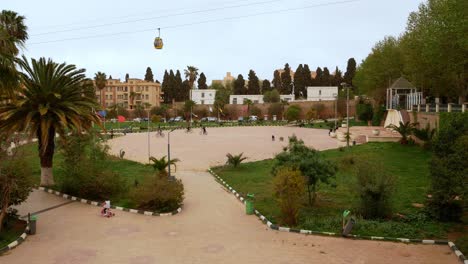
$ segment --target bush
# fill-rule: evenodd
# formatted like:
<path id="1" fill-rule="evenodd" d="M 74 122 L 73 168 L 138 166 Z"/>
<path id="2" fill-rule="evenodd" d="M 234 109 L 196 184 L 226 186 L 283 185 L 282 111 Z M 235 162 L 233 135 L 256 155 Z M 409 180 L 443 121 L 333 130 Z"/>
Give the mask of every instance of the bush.
<path id="1" fill-rule="evenodd" d="M 227 162 L 225 163 L 231 165 L 235 168 L 238 167 L 241 163 L 243 161 L 247 159 L 247 157 L 243 157 L 243 153 L 241 153 L 237 155 L 233 155 L 229 153 L 225 156 L 227 157 Z"/>
<path id="2" fill-rule="evenodd" d="M 373 109 L 371 104 L 369 103 L 360 103 L 359 105 L 358 103 L 356 110 L 359 120 L 367 122 L 372 120 L 373 118 Z"/>
<path id="3" fill-rule="evenodd" d="M 357 183 L 356 190 L 359 197 L 360 204 L 359 205 L 359 211 L 365 219 L 383 218 L 391 215 L 391 199 L 395 189 L 396 181 L 395 177 L 386 172 L 382 164 L 376 164 L 375 162 L 365 161 L 360 161 L 357 165 Z"/>
<path id="4" fill-rule="evenodd" d="M 262 116 L 262 112 L 260 108 L 255 106 L 251 106 L 250 109 L 250 114 L 255 116 L 260 117 Z"/>
<path id="5" fill-rule="evenodd" d="M 272 103 L 268 108 L 268 113 L 271 118 L 275 115 L 277 116 L 277 119 L 280 119 L 282 117 L 283 105 L 282 107 L 281 103 Z"/>
<path id="6" fill-rule="evenodd" d="M 184 188 L 181 180 L 170 181 L 165 175 L 156 174 L 155 176 L 148 178 L 141 184 L 136 187 L 132 193 L 132 197 L 135 202 L 138 209 L 162 212 L 170 212 L 176 210 L 182 205 L 184 197 Z"/>
<path id="7" fill-rule="evenodd" d="M 264 94 L 264 95 L 263 99 L 265 103 L 276 103 L 280 102 L 280 95 L 278 91 L 279 90 L 274 89 L 271 91 L 266 91 Z"/>
<path id="8" fill-rule="evenodd" d="M 292 105 L 288 107 L 286 111 L 285 116 L 288 121 L 294 121 L 299 120 L 301 112 L 301 108 L 299 106 L 295 105 Z"/>
<path id="9" fill-rule="evenodd" d="M 100 143 L 93 140 L 91 135 L 72 135 L 65 141 L 60 141 L 60 149 L 64 159 L 59 169 L 63 170 L 65 176 L 59 180 L 59 187 L 62 192 L 87 199 L 96 200 L 100 201 L 118 197 L 121 194 L 126 190 L 127 185 L 123 177 L 112 171 L 108 153 L 108 147 L 104 146 Z"/>
<path id="10" fill-rule="evenodd" d="M 440 113 L 440 125 L 438 133 L 434 139 L 432 148 L 433 152 L 433 157 L 430 164 L 431 188 L 432 199 L 428 203 L 432 213 L 437 219 L 444 221 L 458 221 L 463 213 L 468 193 L 468 162 L 468 113 Z"/>
<path id="11" fill-rule="evenodd" d="M 372 119 L 372 125 L 375 126 L 380 126 L 384 117 L 386 109 L 384 105 L 378 105 L 373 111 L 374 113 Z"/>
<path id="12" fill-rule="evenodd" d="M 465 234 L 465 235 L 456 239 L 455 243 L 458 249 L 466 256 L 468 255 L 468 235 Z"/>
<path id="13" fill-rule="evenodd" d="M 151 122 L 156 123 L 162 122 L 161 121 L 161 116 L 159 115 L 152 115 L 151 118 Z"/>
<path id="14" fill-rule="evenodd" d="M 274 186 L 274 192 L 278 202 L 281 212 L 281 222 L 289 226 L 296 226 L 299 214 L 299 210 L 302 206 L 301 202 L 304 194 L 305 188 L 305 180 L 303 176 L 299 170 L 294 170 L 288 167 L 283 167 L 276 172 L 273 184 Z"/>

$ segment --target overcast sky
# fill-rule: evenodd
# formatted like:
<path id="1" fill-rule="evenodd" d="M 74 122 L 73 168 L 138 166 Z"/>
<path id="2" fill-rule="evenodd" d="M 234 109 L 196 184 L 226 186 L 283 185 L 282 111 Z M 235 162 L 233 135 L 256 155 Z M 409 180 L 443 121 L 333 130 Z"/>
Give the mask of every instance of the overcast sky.
<path id="1" fill-rule="evenodd" d="M 147 66 L 151 67 L 157 79 L 161 80 L 165 69 L 181 69 L 193 64 L 207 75 L 208 80 L 220 79 L 229 71 L 236 75 L 242 73 L 246 79 L 249 69 L 255 70 L 261 79 L 272 79 L 273 71 L 288 63 L 295 69 L 299 63 L 307 63 L 313 71 L 317 66 L 344 69 L 348 58 L 353 57 L 359 62 L 366 57 L 374 43 L 387 35 L 399 35 L 405 28 L 407 17 L 423 1 L 409 0 L 364 0 L 349 2 L 341 0 L 200 0 L 196 1 L 182 0 L 172 1 L 152 0 L 93 0 L 70 1 L 56 0 L 0 0 L 2 9 L 13 10 L 26 17 L 30 36 L 24 52 L 27 57 L 49 57 L 58 62 L 67 62 L 86 69 L 90 78 L 99 70 L 115 78 L 124 78 L 126 72 L 130 77 L 143 78 Z M 165 45 L 163 50 L 155 50 L 152 43 L 159 27 Z"/>

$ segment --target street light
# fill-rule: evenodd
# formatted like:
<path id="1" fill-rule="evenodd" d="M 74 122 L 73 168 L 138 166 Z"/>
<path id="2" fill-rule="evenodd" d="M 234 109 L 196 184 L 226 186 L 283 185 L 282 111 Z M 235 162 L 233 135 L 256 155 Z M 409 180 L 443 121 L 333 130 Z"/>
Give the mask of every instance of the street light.
<path id="1" fill-rule="evenodd" d="M 170 133 L 177 129 L 178 128 L 174 128 L 168 132 L 168 176 L 170 180 L 175 180 L 175 177 L 172 177 L 171 174 L 171 166 L 170 149 Z"/>
<path id="2" fill-rule="evenodd" d="M 150 153 L 150 124 L 149 119 L 150 121 L 150 111 L 148 108 L 147 113 L 148 118 L 147 123 L 147 134 L 148 150 L 148 160 L 150 161 L 151 154 Z"/>
<path id="3" fill-rule="evenodd" d="M 347 147 L 349 148 L 350 145 L 349 144 L 350 137 L 349 130 L 349 85 L 348 87 L 347 83 L 344 82 L 340 84 L 343 88 L 344 89 L 346 88 L 347 95 L 346 106 L 346 122 L 347 130 L 346 137 Z"/>
<path id="4" fill-rule="evenodd" d="M 335 107 L 334 106 L 335 110 L 335 122 L 334 122 L 335 124 L 333 130 L 333 132 L 336 132 L 337 122 L 337 106 L 338 94 L 336 93 L 334 93 L 333 96 L 335 99 L 335 103 L 334 101 Z"/>

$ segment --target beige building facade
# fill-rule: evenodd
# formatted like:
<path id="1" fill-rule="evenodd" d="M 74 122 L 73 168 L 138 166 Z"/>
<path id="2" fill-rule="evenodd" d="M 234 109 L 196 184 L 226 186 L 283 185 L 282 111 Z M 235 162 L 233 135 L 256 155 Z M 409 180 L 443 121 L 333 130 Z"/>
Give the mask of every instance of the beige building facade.
<path id="1" fill-rule="evenodd" d="M 108 108 L 114 105 L 118 105 L 123 107 L 128 110 L 134 109 L 136 105 L 141 105 L 145 107 L 150 107 L 159 106 L 163 101 L 161 88 L 161 84 L 154 82 L 149 82 L 144 80 L 133 78 L 129 78 L 127 82 L 121 82 L 120 79 L 108 79 L 107 82 L 106 87 L 100 91 L 96 90 L 96 96 L 103 108 Z"/>

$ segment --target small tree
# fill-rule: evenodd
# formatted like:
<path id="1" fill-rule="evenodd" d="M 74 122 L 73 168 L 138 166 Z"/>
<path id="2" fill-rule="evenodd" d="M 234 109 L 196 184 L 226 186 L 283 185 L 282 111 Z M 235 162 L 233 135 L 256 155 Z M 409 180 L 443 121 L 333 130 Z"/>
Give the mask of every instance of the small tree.
<path id="1" fill-rule="evenodd" d="M 250 115 L 261 117 L 262 116 L 262 112 L 260 108 L 256 106 L 252 106 L 251 108 L 250 106 Z"/>
<path id="2" fill-rule="evenodd" d="M 268 108 L 268 114 L 272 117 L 274 115 L 276 115 L 279 120 L 282 116 L 283 106 L 282 107 L 281 103 L 272 103 Z"/>
<path id="3" fill-rule="evenodd" d="M 425 128 L 420 129 L 415 127 L 413 130 L 413 132 L 414 136 L 423 142 L 423 147 L 426 149 L 430 149 L 431 147 L 431 143 L 436 131 L 435 129 L 431 129 L 429 123 L 428 123 Z"/>
<path id="4" fill-rule="evenodd" d="M 363 121 L 368 122 L 368 124 L 372 121 L 373 117 L 373 109 L 371 104 L 369 103 L 361 103 L 357 105 L 357 109 L 356 109 L 359 120 Z"/>
<path id="5" fill-rule="evenodd" d="M 394 192 L 395 191 L 396 181 L 395 177 L 386 171 L 382 164 L 377 164 L 374 162 L 367 161 L 358 161 L 357 168 L 357 183 L 356 187 L 360 202 L 359 207 L 360 212 L 365 219 L 383 218 L 391 215 L 391 199 Z"/>
<path id="6" fill-rule="evenodd" d="M 291 105 L 291 106 L 287 108 L 285 116 L 288 121 L 294 121 L 299 120 L 301 112 L 301 108 L 299 106 L 295 105 Z"/>
<path id="7" fill-rule="evenodd" d="M 309 197 L 309 204 L 312 205 L 316 199 L 316 191 L 318 183 L 321 182 L 326 184 L 330 184 L 330 179 L 335 176 L 337 169 L 336 165 L 327 160 L 322 157 L 319 152 L 306 146 L 302 140 L 299 140 L 294 136 L 289 139 L 289 144 L 284 151 L 275 156 L 275 163 L 273 167 L 273 174 L 275 174 L 279 168 L 287 166 L 296 169 L 300 170 L 303 176 L 306 177 L 307 186 Z"/>
<path id="8" fill-rule="evenodd" d="M 282 167 L 276 172 L 274 182 L 273 181 L 274 189 L 274 193 L 279 205 L 281 212 L 281 217 L 283 223 L 289 226 L 293 226 L 297 225 L 297 221 L 299 213 L 299 211 L 302 206 L 301 201 L 304 194 L 305 184 L 306 183 L 304 178 L 300 171 L 289 167 Z"/>
<path id="9" fill-rule="evenodd" d="M 175 169 L 176 167 L 176 163 L 180 161 L 180 160 L 176 158 L 174 159 L 169 160 L 171 161 L 166 160 L 166 156 L 161 157 L 163 158 L 158 159 L 154 157 L 150 157 L 150 161 L 153 163 L 151 165 L 156 172 L 160 175 L 167 175 L 167 171 L 166 170 L 169 166 L 174 165 Z"/>
<path id="10" fill-rule="evenodd" d="M 11 139 L 5 136 L 0 138 L 1 139 L 0 146 L 0 231 L 1 231 L 8 209 L 13 205 L 19 205 L 28 198 L 30 192 L 32 192 L 34 184 L 34 180 L 31 175 L 31 171 L 28 163 L 22 158 L 21 153 L 18 153 L 18 149 L 9 150 Z"/>
<path id="11" fill-rule="evenodd" d="M 230 153 L 226 154 L 227 160 L 226 164 L 232 165 L 235 169 L 236 168 L 241 164 L 241 162 L 247 159 L 247 157 L 245 157 L 244 158 L 243 153 L 241 153 L 237 155 L 233 155 Z"/>
<path id="12" fill-rule="evenodd" d="M 392 129 L 400 134 L 402 137 L 400 141 L 400 143 L 404 145 L 408 144 L 408 138 L 413 132 L 415 125 L 409 122 L 404 123 L 400 121 L 398 126 L 392 124 L 386 127 Z"/>

